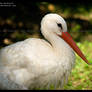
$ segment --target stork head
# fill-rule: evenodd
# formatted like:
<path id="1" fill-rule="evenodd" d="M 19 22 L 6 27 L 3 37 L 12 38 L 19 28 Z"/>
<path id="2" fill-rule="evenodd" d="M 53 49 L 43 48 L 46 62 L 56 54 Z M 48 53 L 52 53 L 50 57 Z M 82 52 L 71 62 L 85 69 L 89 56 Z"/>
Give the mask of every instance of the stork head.
<path id="1" fill-rule="evenodd" d="M 67 27 L 66 23 L 62 17 L 57 14 L 51 13 L 46 15 L 45 15 L 42 20 L 41 23 L 41 30 L 43 34 L 45 33 L 46 34 L 50 33 L 48 34 L 52 33 L 55 33 L 59 35 L 61 35 L 62 32 L 66 32 L 67 31 Z M 48 32 L 48 30 L 49 30 L 49 31 Z"/>
<path id="2" fill-rule="evenodd" d="M 60 15 L 52 13 L 45 15 L 42 20 L 41 23 L 41 31 L 44 36 L 48 36 L 50 34 L 55 34 L 65 41 L 66 43 L 70 45 L 70 46 L 83 60 L 88 64 L 89 64 L 88 61 L 82 52 L 76 44 L 72 39 L 72 38 L 68 32 L 67 31 L 67 26 L 65 21 Z"/>

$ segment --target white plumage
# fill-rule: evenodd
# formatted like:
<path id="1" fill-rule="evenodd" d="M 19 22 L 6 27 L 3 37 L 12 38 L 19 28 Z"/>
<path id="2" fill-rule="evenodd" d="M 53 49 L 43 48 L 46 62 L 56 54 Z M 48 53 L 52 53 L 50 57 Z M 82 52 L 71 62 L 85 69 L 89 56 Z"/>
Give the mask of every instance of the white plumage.
<path id="1" fill-rule="evenodd" d="M 46 40 L 34 38 L 29 38 L 23 41 L 18 42 L 14 44 L 7 46 L 1 49 L 0 54 L 0 89 L 32 89 L 45 88 L 49 89 L 50 86 L 54 86 L 55 88 L 60 86 L 62 88 L 65 82 L 67 82 L 68 77 L 74 64 L 75 60 L 75 56 L 72 48 L 61 38 L 57 35 L 61 35 L 62 33 L 67 31 L 67 26 L 63 18 L 60 16 L 56 14 L 48 14 L 42 19 L 41 24 L 41 31 L 44 36 L 48 41 L 48 43 Z M 61 24 L 62 28 L 59 27 L 58 24 Z"/>

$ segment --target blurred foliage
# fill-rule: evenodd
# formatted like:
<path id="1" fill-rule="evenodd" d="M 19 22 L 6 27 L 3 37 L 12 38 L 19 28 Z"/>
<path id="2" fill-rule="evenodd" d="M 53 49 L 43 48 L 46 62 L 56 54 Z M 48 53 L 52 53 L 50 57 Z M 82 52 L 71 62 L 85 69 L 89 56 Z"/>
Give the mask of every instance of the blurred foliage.
<path id="1" fill-rule="evenodd" d="M 92 41 L 92 6 L 90 2 L 80 2 L 71 3 L 71 1 L 67 2 L 69 3 L 63 2 L 50 2 L 52 1 L 46 2 L 31 2 L 33 1 L 25 2 L 17 2 L 16 0 L 16 7 L 0 7 L 0 12 L 1 10 L 0 17 L 0 47 L 2 47 L 18 41 L 23 40 L 29 37 L 38 37 L 43 38 L 43 37 L 40 33 L 40 22 L 43 16 L 48 13 L 56 13 L 61 15 L 66 20 L 68 27 L 68 29 L 73 38 L 77 41 L 84 41 L 84 39 L 90 41 Z M 6 14 L 3 12 L 4 10 L 6 13 Z"/>

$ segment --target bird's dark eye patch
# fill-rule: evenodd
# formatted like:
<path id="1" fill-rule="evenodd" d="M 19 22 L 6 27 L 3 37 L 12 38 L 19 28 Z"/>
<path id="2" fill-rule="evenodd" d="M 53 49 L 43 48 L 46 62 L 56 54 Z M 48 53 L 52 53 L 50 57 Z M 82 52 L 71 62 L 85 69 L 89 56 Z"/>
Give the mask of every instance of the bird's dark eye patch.
<path id="1" fill-rule="evenodd" d="M 57 22 L 58 28 L 59 26 L 62 30 L 62 24 L 58 23 Z"/>

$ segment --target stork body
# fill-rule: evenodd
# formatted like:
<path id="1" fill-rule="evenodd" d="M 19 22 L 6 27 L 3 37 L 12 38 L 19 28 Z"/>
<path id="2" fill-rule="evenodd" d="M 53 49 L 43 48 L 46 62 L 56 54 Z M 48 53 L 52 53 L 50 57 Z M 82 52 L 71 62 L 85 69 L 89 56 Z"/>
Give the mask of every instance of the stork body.
<path id="1" fill-rule="evenodd" d="M 0 80 L 1 89 L 30 89 L 45 88 L 49 89 L 50 86 L 54 86 L 55 88 L 59 86 L 62 88 L 64 84 L 65 82 L 66 84 L 69 75 L 74 64 L 75 60 L 75 55 L 73 50 L 70 45 L 69 45 L 62 39 L 57 35 L 61 35 L 62 31 L 65 32 L 66 32 L 67 28 L 65 21 L 64 22 L 63 18 L 56 14 L 48 14 L 42 19 L 41 26 L 41 31 L 44 36 L 48 41 L 48 43 L 46 40 L 34 38 L 29 38 L 23 41 L 21 41 L 3 48 L 1 49 L 0 54 L 0 74 L 2 75 L 0 79 L 2 79 L 2 76 L 5 76 L 6 83 Z M 61 23 L 62 24 L 62 28 L 61 30 L 60 25 L 57 25 L 57 23 Z M 9 82 L 11 82 L 12 80 L 12 84 L 9 88 L 8 86 Z M 4 85 L 4 83 L 8 85 L 7 86 Z M 8 82 L 6 81 L 8 80 Z"/>

